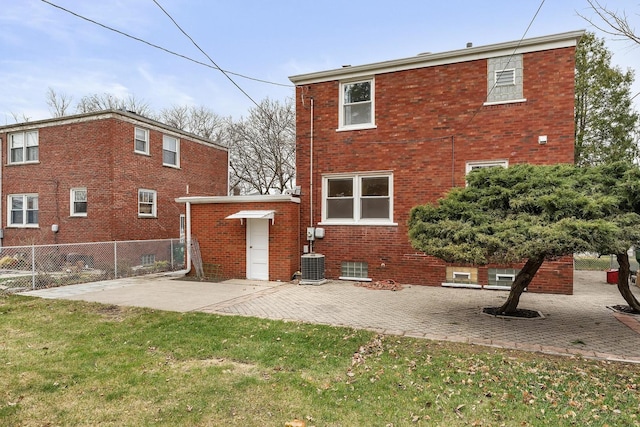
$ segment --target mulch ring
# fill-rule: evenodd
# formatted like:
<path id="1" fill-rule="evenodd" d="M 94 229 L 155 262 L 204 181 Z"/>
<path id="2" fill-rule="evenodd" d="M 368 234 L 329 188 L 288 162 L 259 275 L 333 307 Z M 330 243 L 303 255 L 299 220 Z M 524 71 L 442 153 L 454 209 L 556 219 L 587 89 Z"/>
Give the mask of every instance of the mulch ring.
<path id="1" fill-rule="evenodd" d="M 375 290 L 385 290 L 398 291 L 403 289 L 402 285 L 397 283 L 391 279 L 386 280 L 371 282 L 357 282 L 354 284 L 355 286 L 364 287 L 368 289 Z"/>

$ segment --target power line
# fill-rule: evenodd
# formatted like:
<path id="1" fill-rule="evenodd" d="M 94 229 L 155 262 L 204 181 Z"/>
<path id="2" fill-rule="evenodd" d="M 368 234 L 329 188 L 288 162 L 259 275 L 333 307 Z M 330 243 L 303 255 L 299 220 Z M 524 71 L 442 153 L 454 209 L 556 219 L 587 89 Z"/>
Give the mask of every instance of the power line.
<path id="1" fill-rule="evenodd" d="M 518 42 L 512 53 L 509 57 L 506 66 L 505 64 L 505 69 L 509 64 L 520 46 L 538 15 L 540 11 L 546 0 L 542 0 L 538 8 L 529 23 L 521 38 Z M 482 105 L 477 108 L 467 124 L 460 129 L 463 130 L 468 127 L 475 118 L 479 113 L 482 108 Z M 487 101 L 497 84 L 497 79 L 487 94 L 485 101 Z"/>
<path id="2" fill-rule="evenodd" d="M 209 60 L 228 80 L 250 100 L 260 109 L 260 105 L 243 89 L 230 77 L 228 73 L 219 67 L 216 63 L 193 39 L 190 35 L 186 33 L 170 14 L 161 6 L 157 0 L 152 0 L 174 24 L 192 43 L 202 54 L 209 59 Z"/>
<path id="3" fill-rule="evenodd" d="M 216 64 L 213 66 L 204 62 L 199 61 L 182 54 L 170 50 L 135 36 L 129 34 L 84 16 L 46 0 L 40 0 L 43 2 L 51 6 L 61 10 L 74 16 L 81 19 L 126 37 L 137 41 L 170 54 L 200 65 L 220 71 L 226 74 L 233 75 L 246 79 L 262 83 L 285 87 L 294 87 L 293 85 L 273 82 L 248 76 L 219 68 Z"/>

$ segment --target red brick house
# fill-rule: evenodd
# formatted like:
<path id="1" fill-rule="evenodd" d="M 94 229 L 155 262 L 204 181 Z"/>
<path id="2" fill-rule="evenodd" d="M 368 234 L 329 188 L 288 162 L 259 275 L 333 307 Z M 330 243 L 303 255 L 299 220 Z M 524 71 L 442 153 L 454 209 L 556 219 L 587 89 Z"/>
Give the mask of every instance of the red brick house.
<path id="1" fill-rule="evenodd" d="M 433 54 L 420 54 L 413 57 L 293 76 L 289 79 L 296 85 L 297 137 L 297 184 L 301 186 L 301 250 L 325 255 L 325 276 L 332 279 L 375 280 L 390 279 L 409 284 L 500 288 L 509 286 L 518 266 L 504 265 L 477 267 L 449 265 L 416 251 L 409 243 L 407 225 L 408 213 L 413 206 L 435 201 L 453 187 L 465 185 L 465 175 L 474 168 L 525 163 L 544 164 L 574 162 L 574 61 L 576 45 L 583 31 L 566 33 Z M 545 264 L 528 290 L 536 292 L 572 293 L 573 269 L 571 258 Z"/>
<path id="2" fill-rule="evenodd" d="M 108 110 L 99 112 L 10 125 L 0 127 L 3 158 L 1 169 L 0 225 L 3 246 L 176 238 L 184 231 L 185 205 L 174 201 L 177 197 L 186 195 L 226 195 L 228 186 L 228 155 L 226 147 L 133 113 L 119 110 Z"/>

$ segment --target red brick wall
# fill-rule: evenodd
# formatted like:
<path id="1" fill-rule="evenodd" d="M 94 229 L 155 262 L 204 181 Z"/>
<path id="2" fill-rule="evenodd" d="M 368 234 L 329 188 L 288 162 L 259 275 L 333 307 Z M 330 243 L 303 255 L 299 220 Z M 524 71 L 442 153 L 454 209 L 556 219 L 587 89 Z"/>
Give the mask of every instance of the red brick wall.
<path id="1" fill-rule="evenodd" d="M 241 210 L 275 210 L 273 223 L 269 222 L 269 280 L 289 281 L 294 273 L 300 269 L 299 237 L 300 221 L 300 205 L 296 202 L 281 202 L 223 203 L 195 204 L 191 205 L 191 229 L 192 235 L 199 243 L 203 264 L 212 264 L 218 266 L 218 273 L 220 278 L 246 278 L 246 232 L 247 220 L 229 219 L 224 218 Z"/>
<path id="2" fill-rule="evenodd" d="M 190 195 L 227 195 L 227 155 L 226 151 L 180 137 L 180 169 L 162 167 L 162 131 L 152 129 L 147 123 L 134 123 L 106 116 L 98 120 L 79 121 L 56 125 L 47 124 L 39 129 L 39 164 L 3 165 L 2 225 L 4 232 L 3 245 L 68 243 L 98 241 L 177 238 L 179 234 L 179 215 L 184 212 L 184 205 L 174 202 L 175 198 L 186 195 L 188 186 Z M 7 194 L 39 193 L 39 229 L 7 228 Z M 157 218 L 138 218 L 137 196 L 139 187 L 157 191 Z M 88 217 L 70 217 L 70 188 L 86 187 L 88 191 Z M 134 130 L 136 126 L 150 130 L 150 156 L 134 153 Z M 7 133 L 0 133 L 3 153 L 7 153 Z M 59 224 L 59 233 L 51 232 L 51 224 Z"/>
<path id="3" fill-rule="evenodd" d="M 444 281 L 446 264 L 418 253 L 408 243 L 407 215 L 413 206 L 435 201 L 453 186 L 464 186 L 467 161 L 506 160 L 511 164 L 527 162 L 536 164 L 573 163 L 574 109 L 574 47 L 524 54 L 524 102 L 519 103 L 483 106 L 487 92 L 487 61 L 481 60 L 375 75 L 375 129 L 338 132 L 339 81 L 331 81 L 297 87 L 297 184 L 302 186 L 301 211 L 302 217 L 301 238 L 303 242 L 306 228 L 311 221 L 309 169 L 311 97 L 314 109 L 313 223 L 321 222 L 322 176 L 327 173 L 371 171 L 393 171 L 394 195 L 394 226 L 358 226 L 324 225 L 326 237 L 315 242 L 315 252 L 325 254 L 327 278 L 339 277 L 341 261 L 363 261 L 369 263 L 369 275 L 373 280 L 392 279 L 404 283 L 439 285 Z M 573 271 L 565 261 L 546 264 L 529 290 L 562 293 L 572 293 Z M 538 144 L 538 135 L 547 135 L 547 145 Z"/>

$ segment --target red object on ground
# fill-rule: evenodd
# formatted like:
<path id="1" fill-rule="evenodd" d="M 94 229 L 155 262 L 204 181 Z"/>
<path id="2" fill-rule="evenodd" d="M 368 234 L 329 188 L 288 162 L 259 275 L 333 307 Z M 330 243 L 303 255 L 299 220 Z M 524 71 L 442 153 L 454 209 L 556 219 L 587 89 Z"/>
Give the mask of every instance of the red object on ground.
<path id="1" fill-rule="evenodd" d="M 617 284 L 618 280 L 618 270 L 608 270 L 606 271 L 607 277 L 607 283 L 610 284 Z"/>

